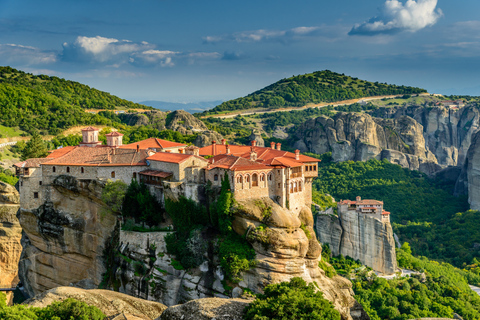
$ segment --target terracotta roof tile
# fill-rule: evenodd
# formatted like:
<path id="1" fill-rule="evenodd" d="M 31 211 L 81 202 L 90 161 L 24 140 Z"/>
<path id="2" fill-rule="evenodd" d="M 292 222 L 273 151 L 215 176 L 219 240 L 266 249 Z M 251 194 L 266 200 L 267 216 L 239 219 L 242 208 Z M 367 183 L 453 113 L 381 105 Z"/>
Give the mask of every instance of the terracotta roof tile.
<path id="1" fill-rule="evenodd" d="M 270 167 L 262 164 L 242 157 L 230 155 L 219 155 L 210 159 L 214 161 L 209 165 L 207 169 L 210 170 L 216 168 L 222 168 L 237 171 L 256 170 L 269 169 L 273 169 Z"/>
<path id="2" fill-rule="evenodd" d="M 89 126 L 89 127 L 81 129 L 81 131 L 99 131 L 99 129 L 91 126 Z"/>
<path id="3" fill-rule="evenodd" d="M 67 146 L 55 150 L 49 151 L 51 153 L 46 157 L 49 158 L 57 158 L 66 154 L 76 148 L 78 147 L 76 146 Z"/>
<path id="4" fill-rule="evenodd" d="M 117 136 L 125 136 L 121 133 L 116 131 L 109 133 L 104 136 L 108 136 L 106 137 L 110 136 L 114 137 Z"/>
<path id="5" fill-rule="evenodd" d="M 147 170 L 140 171 L 139 174 L 145 175 L 158 177 L 165 178 L 166 178 L 173 175 L 173 173 L 166 172 L 158 170 L 157 170 L 145 169 Z"/>
<path id="6" fill-rule="evenodd" d="M 32 159 L 28 159 L 25 161 L 14 164 L 14 166 L 21 168 L 39 168 L 40 166 L 40 164 L 46 163 L 53 160 L 50 158 L 30 158 Z"/>
<path id="7" fill-rule="evenodd" d="M 194 155 L 186 154 L 173 153 L 163 152 L 158 152 L 154 154 L 147 158 L 147 160 L 151 160 L 156 161 L 174 163 L 180 163 L 186 160 L 191 157 L 195 157 Z M 202 160 L 206 160 L 202 158 Z"/>
<path id="8" fill-rule="evenodd" d="M 146 159 L 148 155 L 144 149 L 137 153 L 136 150 L 124 149 L 108 147 L 78 147 L 64 155 L 52 160 L 48 162 L 48 165 L 96 166 L 129 166 L 146 165 Z"/>
<path id="9" fill-rule="evenodd" d="M 136 149 L 138 144 L 140 149 L 146 149 L 150 148 L 157 149 L 162 149 L 176 147 L 186 147 L 187 145 L 185 144 L 169 141 L 156 138 L 150 138 L 145 140 L 144 140 L 124 145 L 123 145 L 118 148 L 129 149 Z"/>

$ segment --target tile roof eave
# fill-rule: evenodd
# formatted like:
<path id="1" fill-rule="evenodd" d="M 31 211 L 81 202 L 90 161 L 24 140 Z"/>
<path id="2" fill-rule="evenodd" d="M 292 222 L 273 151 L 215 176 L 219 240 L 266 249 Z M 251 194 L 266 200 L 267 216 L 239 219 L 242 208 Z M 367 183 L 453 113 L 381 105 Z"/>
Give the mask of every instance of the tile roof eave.
<path id="1" fill-rule="evenodd" d="M 88 167 L 86 166 L 92 167 L 96 166 L 97 167 L 120 167 L 139 166 L 147 166 L 147 164 L 145 163 L 136 163 L 132 164 L 128 163 L 110 163 L 102 164 L 78 163 L 45 163 L 41 165 L 48 165 L 65 166 L 69 166 Z"/>

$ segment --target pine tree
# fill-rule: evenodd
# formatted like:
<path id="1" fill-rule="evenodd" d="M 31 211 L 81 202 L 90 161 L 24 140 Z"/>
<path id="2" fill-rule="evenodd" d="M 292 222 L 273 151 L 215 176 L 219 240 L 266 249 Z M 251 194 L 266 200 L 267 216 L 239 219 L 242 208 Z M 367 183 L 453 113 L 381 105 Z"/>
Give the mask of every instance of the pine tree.
<path id="1" fill-rule="evenodd" d="M 21 159 L 24 160 L 31 158 L 40 158 L 44 157 L 48 155 L 48 151 L 45 143 L 42 138 L 38 132 L 34 132 L 31 139 L 26 143 L 26 146 L 22 152 Z"/>

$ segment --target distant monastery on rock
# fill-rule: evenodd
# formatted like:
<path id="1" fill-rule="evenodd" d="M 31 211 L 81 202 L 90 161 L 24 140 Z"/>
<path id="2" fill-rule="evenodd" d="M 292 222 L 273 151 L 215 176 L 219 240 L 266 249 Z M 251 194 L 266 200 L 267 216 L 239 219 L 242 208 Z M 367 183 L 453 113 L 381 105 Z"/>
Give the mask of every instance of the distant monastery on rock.
<path id="1" fill-rule="evenodd" d="M 123 145 L 122 141 L 123 135 L 117 132 L 107 134 L 107 145 L 103 145 L 98 139 L 100 129 L 89 127 L 82 129 L 83 140 L 80 145 L 64 147 L 53 151 L 45 158 L 34 158 L 15 164 L 16 172 L 20 179 L 19 185 L 22 205 L 23 209 L 34 209 L 41 205 L 48 196 L 49 187 L 56 178 L 62 175 L 72 176 L 79 180 L 121 180 L 128 184 L 134 179 L 147 185 L 160 201 L 164 201 L 164 191 L 167 187 L 177 194 L 199 201 L 204 197 L 205 185 L 209 182 L 214 186 L 220 186 L 225 173 L 229 177 L 232 191 L 237 200 L 269 197 L 283 207 L 298 213 L 302 207 L 312 205 L 312 180 L 318 175 L 317 168 L 319 160 L 300 154 L 299 149 L 294 153 L 282 151 L 280 143 L 271 143 L 270 147 L 258 147 L 253 140 L 251 146 L 229 145 L 223 139 L 219 145 L 214 141 L 208 146 L 201 148 L 154 138 L 148 139 L 134 143 Z"/>

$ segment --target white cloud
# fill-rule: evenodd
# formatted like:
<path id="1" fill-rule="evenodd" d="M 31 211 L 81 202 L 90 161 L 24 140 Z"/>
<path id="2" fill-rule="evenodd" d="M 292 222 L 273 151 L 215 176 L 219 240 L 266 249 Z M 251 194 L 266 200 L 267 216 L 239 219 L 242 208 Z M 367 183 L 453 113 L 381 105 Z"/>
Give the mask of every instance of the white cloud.
<path id="1" fill-rule="evenodd" d="M 136 66 L 147 66 L 158 65 L 164 67 L 170 67 L 175 66 L 171 58 L 179 54 L 179 52 L 170 51 L 166 50 L 163 51 L 159 50 L 155 50 L 151 49 L 153 50 L 148 50 L 140 52 L 137 52 L 132 55 L 129 60 L 130 63 Z"/>
<path id="2" fill-rule="evenodd" d="M 349 33 L 349 35 L 367 35 L 390 34 L 398 33 L 402 31 L 415 32 L 429 26 L 434 25 L 443 14 L 440 8 L 437 9 L 437 0 L 408 0 L 404 3 L 398 0 L 386 0 L 379 16 L 373 18 L 361 24 L 356 24 Z"/>
<path id="3" fill-rule="evenodd" d="M 217 36 L 209 36 L 203 37 L 203 42 L 208 44 L 222 42 L 231 41 L 240 43 L 245 42 L 256 42 L 271 41 L 284 42 L 284 43 L 309 37 L 323 37 L 330 40 L 338 37 L 341 33 L 343 28 L 323 25 L 325 26 L 313 26 L 307 27 L 303 26 L 285 30 L 270 30 L 262 29 L 250 31 L 245 31 Z"/>
<path id="4" fill-rule="evenodd" d="M 0 44 L 0 60 L 5 64 L 21 64 L 25 66 L 34 65 L 38 65 L 49 64 L 53 63 L 57 61 L 57 54 L 52 51 L 45 51 L 34 47 L 15 44 Z"/>

